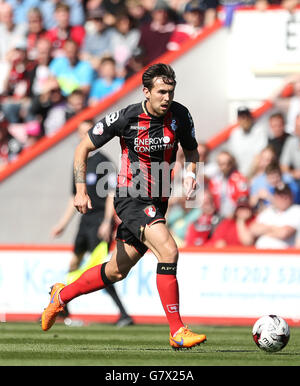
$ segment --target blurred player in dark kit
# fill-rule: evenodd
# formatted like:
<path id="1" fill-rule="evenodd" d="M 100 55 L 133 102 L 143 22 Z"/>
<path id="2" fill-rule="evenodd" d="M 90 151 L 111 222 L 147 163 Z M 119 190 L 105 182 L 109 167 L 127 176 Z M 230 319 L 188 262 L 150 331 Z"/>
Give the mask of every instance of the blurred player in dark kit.
<path id="1" fill-rule="evenodd" d="M 112 239 L 112 235 L 114 224 L 114 212 L 113 201 L 114 191 L 116 184 L 116 175 L 115 168 L 110 159 L 99 150 L 89 154 L 87 163 L 86 182 L 87 190 L 92 203 L 93 208 L 89 210 L 81 216 L 79 227 L 75 238 L 72 258 L 70 262 L 69 271 L 66 280 L 68 284 L 76 280 L 87 269 L 104 262 L 108 255 Z M 76 189 L 74 177 L 72 183 L 72 193 L 70 199 L 62 216 L 56 225 L 52 228 L 52 237 L 59 237 L 65 230 L 76 212 L 74 205 L 74 198 L 76 194 Z M 109 285 L 105 289 L 119 309 L 120 316 L 116 323 L 117 327 L 122 327 L 133 324 L 133 320 L 128 314 L 119 297 L 116 290 L 113 285 Z M 86 134 L 94 125 L 93 121 L 87 120 L 79 124 L 77 132 L 80 140 L 82 140 Z M 67 325 L 73 325 L 67 305 L 59 315 L 63 317 Z M 109 170 L 102 170 L 97 167 L 102 163 L 106 163 L 112 166 Z M 99 193 L 101 186 L 106 189 L 108 195 Z M 84 263 L 83 260 L 86 253 L 90 254 Z"/>

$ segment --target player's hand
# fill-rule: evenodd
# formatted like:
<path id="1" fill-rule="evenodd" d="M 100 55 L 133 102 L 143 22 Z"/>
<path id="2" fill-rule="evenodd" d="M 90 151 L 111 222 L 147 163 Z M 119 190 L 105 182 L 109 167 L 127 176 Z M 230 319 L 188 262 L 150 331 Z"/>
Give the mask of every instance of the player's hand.
<path id="1" fill-rule="evenodd" d="M 51 231 L 51 235 L 53 239 L 54 238 L 60 236 L 64 231 L 65 227 L 61 225 L 57 224 L 59 225 L 54 226 Z"/>
<path id="2" fill-rule="evenodd" d="M 75 196 L 74 201 L 74 205 L 77 210 L 81 213 L 83 214 L 87 213 L 88 209 L 92 209 L 92 206 L 90 198 L 87 193 L 77 193 Z"/>
<path id="3" fill-rule="evenodd" d="M 98 234 L 99 238 L 106 242 L 109 242 L 111 238 L 111 230 L 112 232 L 111 222 L 109 221 L 104 220 L 100 225 L 98 229 Z"/>
<path id="4" fill-rule="evenodd" d="M 196 188 L 197 182 L 196 184 L 196 180 L 192 177 L 190 176 L 186 176 L 184 180 L 184 186 L 186 198 L 186 200 L 190 200 Z"/>

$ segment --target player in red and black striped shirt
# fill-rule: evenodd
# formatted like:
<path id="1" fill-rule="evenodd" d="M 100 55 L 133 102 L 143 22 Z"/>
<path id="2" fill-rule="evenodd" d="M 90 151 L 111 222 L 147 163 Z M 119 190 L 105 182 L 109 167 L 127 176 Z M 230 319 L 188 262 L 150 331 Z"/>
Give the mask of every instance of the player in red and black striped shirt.
<path id="1" fill-rule="evenodd" d="M 174 348 L 192 347 L 206 341 L 204 334 L 195 334 L 183 325 L 179 311 L 179 294 L 176 273 L 178 254 L 178 248 L 166 225 L 165 216 L 168 203 L 170 175 L 170 165 L 175 161 L 178 144 L 182 146 L 187 164 L 185 182 L 186 199 L 189 200 L 196 187 L 196 165 L 198 161 L 197 142 L 195 138 L 193 120 L 187 108 L 177 102 L 173 101 L 176 82 L 174 70 L 168 65 L 159 63 L 149 67 L 143 74 L 143 90 L 146 101 L 131 105 L 119 111 L 109 114 L 95 125 L 76 149 L 74 165 L 75 182 L 77 192 L 73 203 L 80 213 L 85 213 L 91 206 L 91 201 L 87 193 L 85 181 L 86 162 L 89 152 L 104 145 L 115 136 L 119 136 L 122 152 L 122 158 L 115 198 L 116 213 L 122 221 L 117 230 L 117 245 L 110 261 L 86 271 L 78 280 L 67 286 L 59 283 L 54 286 L 51 293 L 51 301 L 42 316 L 42 327 L 45 331 L 53 325 L 58 310 L 74 298 L 80 295 L 101 289 L 126 277 L 130 270 L 149 248 L 158 258 L 157 273 L 157 287 L 170 327 L 170 345 Z"/>

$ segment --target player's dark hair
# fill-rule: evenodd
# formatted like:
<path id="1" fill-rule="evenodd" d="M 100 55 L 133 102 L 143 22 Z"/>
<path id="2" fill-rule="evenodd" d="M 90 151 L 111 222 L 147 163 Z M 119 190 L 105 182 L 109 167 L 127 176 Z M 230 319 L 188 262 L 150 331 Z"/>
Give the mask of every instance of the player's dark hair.
<path id="1" fill-rule="evenodd" d="M 157 63 L 147 68 L 143 74 L 142 78 L 143 86 L 147 88 L 150 92 L 153 86 L 153 80 L 157 77 L 161 77 L 166 84 L 171 85 L 176 85 L 175 73 L 171 66 L 163 63 Z"/>

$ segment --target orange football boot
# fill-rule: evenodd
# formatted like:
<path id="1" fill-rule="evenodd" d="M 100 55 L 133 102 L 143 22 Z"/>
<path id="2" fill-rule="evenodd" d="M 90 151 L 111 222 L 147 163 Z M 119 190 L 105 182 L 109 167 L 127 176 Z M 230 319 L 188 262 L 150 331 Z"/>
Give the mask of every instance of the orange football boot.
<path id="1" fill-rule="evenodd" d="M 48 308 L 45 308 L 41 318 L 41 322 L 42 328 L 45 331 L 49 330 L 55 322 L 57 316 L 60 311 L 63 311 L 64 307 L 64 306 L 60 304 L 59 298 L 58 296 L 60 292 L 65 286 L 64 284 L 60 283 L 55 283 L 51 288 L 50 297 L 50 301 L 47 307 Z"/>
<path id="2" fill-rule="evenodd" d="M 194 333 L 186 326 L 187 327 L 181 327 L 175 335 L 174 338 L 170 333 L 169 341 L 172 348 L 176 350 L 184 348 L 191 348 L 195 346 L 205 342 L 206 340 L 206 335 L 202 334 L 198 334 Z"/>

